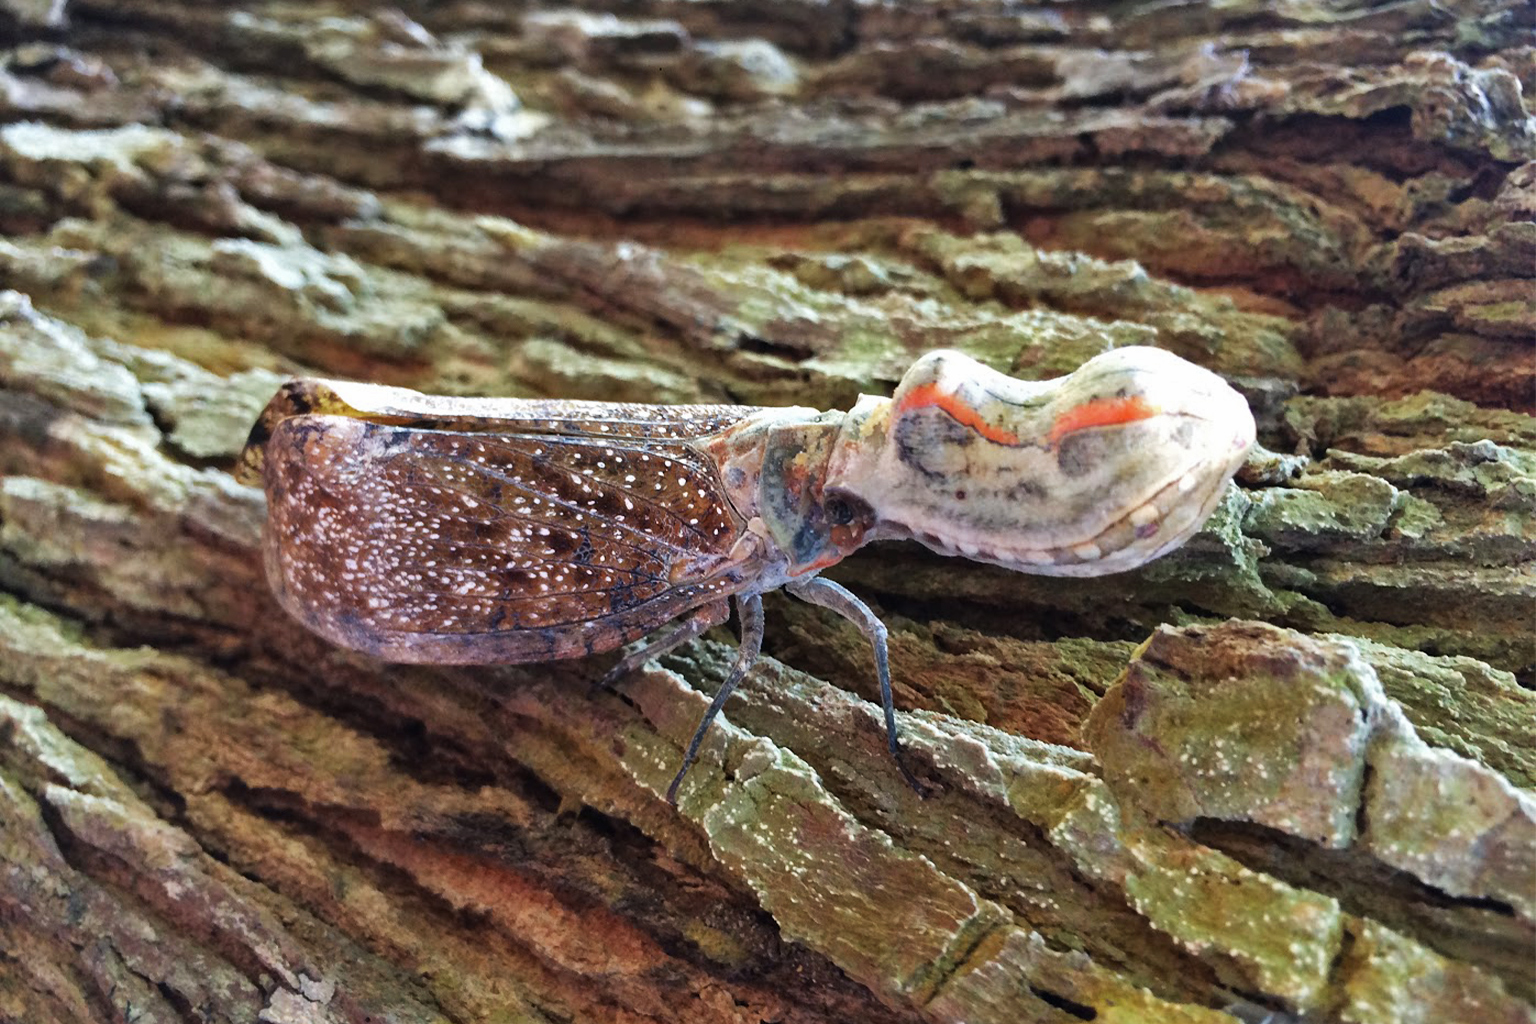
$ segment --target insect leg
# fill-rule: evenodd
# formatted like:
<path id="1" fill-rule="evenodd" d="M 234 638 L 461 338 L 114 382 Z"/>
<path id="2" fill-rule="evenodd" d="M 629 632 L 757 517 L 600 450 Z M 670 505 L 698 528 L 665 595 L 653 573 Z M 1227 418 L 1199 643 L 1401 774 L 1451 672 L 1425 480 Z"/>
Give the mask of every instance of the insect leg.
<path id="1" fill-rule="evenodd" d="M 609 688 L 648 661 L 662 655 L 725 621 L 729 614 L 729 603 L 723 599 L 700 607 L 686 619 L 671 630 L 659 632 L 644 640 L 638 648 L 623 656 L 594 686 L 594 690 Z"/>
<path id="2" fill-rule="evenodd" d="M 873 647 L 878 680 L 888 739 L 888 748 L 905 780 L 920 795 L 926 795 L 926 787 L 917 780 L 905 763 L 899 743 L 888 662 L 887 628 L 871 609 L 852 593 L 838 583 L 818 577 L 792 580 L 785 585 L 785 589 L 794 596 L 809 603 L 832 610 L 859 627 Z"/>
<path id="3" fill-rule="evenodd" d="M 668 788 L 666 796 L 668 803 L 676 805 L 676 794 L 683 777 L 694 762 L 701 744 L 713 721 L 725 704 L 733 691 L 758 658 L 764 631 L 764 623 L 761 596 L 757 594 L 736 596 L 737 611 L 741 621 L 741 638 L 736 658 L 725 681 L 715 696 L 690 740 L 680 768 Z"/>

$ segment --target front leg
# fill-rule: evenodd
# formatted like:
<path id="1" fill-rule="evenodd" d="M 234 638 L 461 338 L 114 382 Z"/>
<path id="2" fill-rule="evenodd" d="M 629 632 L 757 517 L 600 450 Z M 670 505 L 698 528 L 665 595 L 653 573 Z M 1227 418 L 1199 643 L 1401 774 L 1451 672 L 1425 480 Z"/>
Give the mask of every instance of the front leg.
<path id="1" fill-rule="evenodd" d="M 899 744 L 888 662 L 887 628 L 871 609 L 852 593 L 838 583 L 817 576 L 789 581 L 784 588 L 792 595 L 809 603 L 832 610 L 859 627 L 871 644 L 874 652 L 878 680 L 888 739 L 888 748 L 905 780 L 921 797 L 927 794 L 927 788 L 917 780 L 905 763 Z"/>

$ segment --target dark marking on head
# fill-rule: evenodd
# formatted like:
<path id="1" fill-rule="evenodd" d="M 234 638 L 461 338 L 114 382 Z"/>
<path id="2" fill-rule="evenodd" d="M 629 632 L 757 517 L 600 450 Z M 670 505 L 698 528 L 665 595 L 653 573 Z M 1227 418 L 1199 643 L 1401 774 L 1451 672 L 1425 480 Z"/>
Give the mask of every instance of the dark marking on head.
<path id="1" fill-rule="evenodd" d="M 1037 481 L 1030 479 L 1021 479 L 1008 488 L 1003 492 L 1008 500 L 1019 503 L 1036 502 L 1046 497 L 1047 493 L 1045 487 Z"/>
<path id="2" fill-rule="evenodd" d="M 925 410 L 901 416 L 897 422 L 894 434 L 899 460 L 931 479 L 944 479 L 954 472 L 953 461 L 957 450 L 964 449 L 975 443 L 977 438 L 974 432 L 945 414 Z"/>
<path id="3" fill-rule="evenodd" d="M 1103 432 L 1091 428 L 1070 433 L 1059 441 L 1057 448 L 1057 463 L 1064 475 L 1074 478 L 1086 475 L 1103 463 L 1106 453 L 1106 438 Z"/>

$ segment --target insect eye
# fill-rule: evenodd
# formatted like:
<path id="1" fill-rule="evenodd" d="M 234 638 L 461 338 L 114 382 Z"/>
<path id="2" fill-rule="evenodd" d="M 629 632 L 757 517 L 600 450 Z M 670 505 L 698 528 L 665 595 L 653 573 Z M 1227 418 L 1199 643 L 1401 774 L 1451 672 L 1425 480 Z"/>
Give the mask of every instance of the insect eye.
<path id="1" fill-rule="evenodd" d="M 860 497 L 838 491 L 826 495 L 824 501 L 824 514 L 829 525 L 835 527 L 868 527 L 874 520 L 872 510 Z"/>

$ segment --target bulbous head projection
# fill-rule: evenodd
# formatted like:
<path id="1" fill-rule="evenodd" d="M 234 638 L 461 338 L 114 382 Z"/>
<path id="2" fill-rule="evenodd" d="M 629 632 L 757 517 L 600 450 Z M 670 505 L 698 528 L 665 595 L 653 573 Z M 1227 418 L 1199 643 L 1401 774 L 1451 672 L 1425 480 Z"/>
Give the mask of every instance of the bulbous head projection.
<path id="1" fill-rule="evenodd" d="M 847 491 L 875 510 L 877 521 L 871 537 L 910 537 L 943 554 L 958 555 L 1036 574 L 1087 576 L 1123 571 L 1162 555 L 1185 541 L 1210 515 L 1254 439 L 1255 424 L 1245 400 L 1217 375 L 1162 350 L 1130 346 L 1097 356 L 1066 377 L 1034 384 L 1007 377 L 953 350 L 932 352 L 912 366 L 889 401 L 866 399 L 849 415 L 846 442 L 828 471 L 827 492 Z"/>

